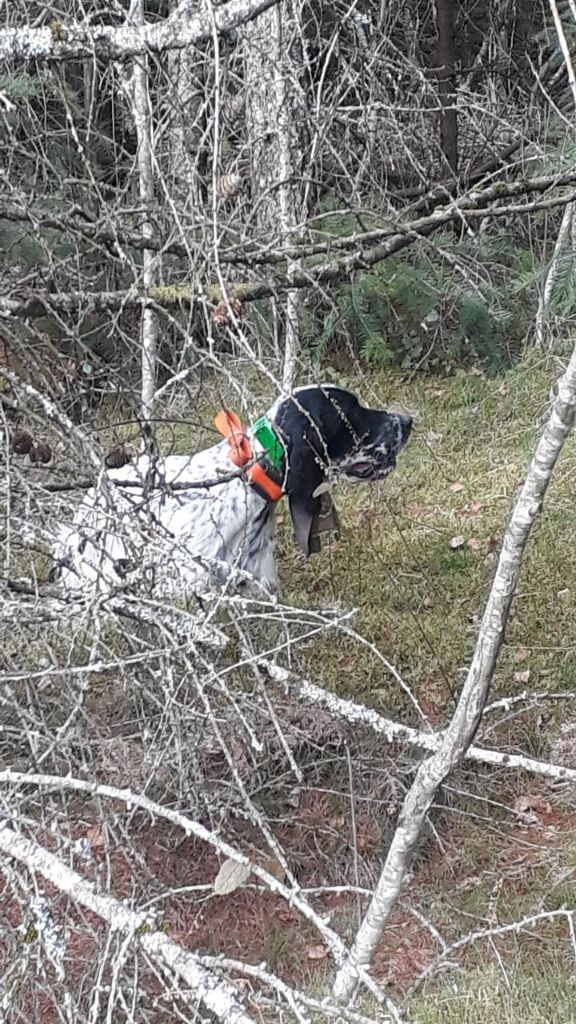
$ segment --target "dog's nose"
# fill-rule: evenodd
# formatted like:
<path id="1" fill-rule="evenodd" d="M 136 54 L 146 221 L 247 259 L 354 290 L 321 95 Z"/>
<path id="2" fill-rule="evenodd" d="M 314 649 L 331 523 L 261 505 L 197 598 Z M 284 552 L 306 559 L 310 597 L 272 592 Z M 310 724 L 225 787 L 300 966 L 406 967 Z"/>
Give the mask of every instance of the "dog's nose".
<path id="1" fill-rule="evenodd" d="M 406 442 L 407 441 L 411 431 L 413 422 L 412 417 L 408 416 L 401 415 L 399 418 L 401 429 L 402 442 Z"/>

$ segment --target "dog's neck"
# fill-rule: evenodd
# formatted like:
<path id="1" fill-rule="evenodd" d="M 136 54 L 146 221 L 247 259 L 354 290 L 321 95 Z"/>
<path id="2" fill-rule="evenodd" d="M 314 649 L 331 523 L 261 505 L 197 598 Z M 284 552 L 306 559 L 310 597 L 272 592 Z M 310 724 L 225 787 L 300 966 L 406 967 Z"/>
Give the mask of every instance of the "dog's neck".
<path id="1" fill-rule="evenodd" d="M 286 461 L 284 447 L 270 419 L 266 416 L 259 417 L 246 429 L 242 428 L 239 418 L 233 413 L 227 410 L 222 410 L 215 419 L 215 425 L 226 438 L 224 446 L 231 464 L 245 471 L 245 479 L 249 486 L 266 502 L 274 504 L 283 496 L 286 476 Z"/>

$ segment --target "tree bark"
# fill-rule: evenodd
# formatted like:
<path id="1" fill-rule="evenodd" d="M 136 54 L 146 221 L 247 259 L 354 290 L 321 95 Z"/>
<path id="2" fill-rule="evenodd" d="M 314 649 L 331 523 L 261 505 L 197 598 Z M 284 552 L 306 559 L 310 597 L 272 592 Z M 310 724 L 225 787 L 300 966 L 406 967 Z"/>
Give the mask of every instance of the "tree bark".
<path id="1" fill-rule="evenodd" d="M 148 79 L 148 57 L 142 56 L 134 63 L 133 82 L 134 117 L 138 144 L 137 155 L 140 199 L 143 211 L 142 237 L 145 244 L 155 235 L 151 216 L 154 200 L 154 186 L 153 121 Z M 157 373 L 157 352 L 159 328 L 158 314 L 150 305 L 145 304 L 142 311 L 141 328 L 141 407 L 142 425 L 146 436 L 145 443 L 151 443 Z M 142 283 L 146 294 L 156 285 L 156 256 L 153 249 L 146 247 L 143 252 Z M 144 26 L 144 11 L 143 0 L 138 0 L 137 20 L 140 27 Z"/>
<path id="2" fill-rule="evenodd" d="M 540 511 L 557 459 L 573 427 L 576 411 L 576 346 L 566 371 L 560 380 L 558 396 L 536 450 L 504 536 L 501 554 L 481 624 L 473 657 L 455 713 L 437 752 L 421 764 L 404 804 L 377 887 L 358 932 L 350 956 L 338 973 L 334 986 L 334 995 L 342 1001 L 350 996 L 357 982 L 358 966 L 367 967 L 371 961 L 383 931 L 397 901 L 430 806 L 443 781 L 464 758 L 477 730 L 493 676 L 518 580 L 523 556 L 532 527 Z"/>
<path id="3" fill-rule="evenodd" d="M 441 109 L 440 118 L 440 132 L 442 153 L 450 171 L 456 177 L 458 170 L 458 124 L 457 117 L 454 42 L 455 20 L 455 0 L 436 0 L 437 26 L 438 91 Z"/>
<path id="4" fill-rule="evenodd" d="M 215 31 L 226 33 L 249 21 L 276 4 L 278 0 L 229 0 L 225 4 L 215 7 L 209 14 L 203 13 L 189 19 L 174 17 L 161 22 L 148 23 L 141 27 L 126 22 L 120 26 L 96 25 L 87 20 L 80 22 L 64 22 L 56 20 L 38 29 L 30 26 L 0 30 L 0 62 L 16 62 L 62 60 L 71 60 L 85 57 L 112 60 L 174 49 L 182 49 L 210 39 Z"/>
<path id="5" fill-rule="evenodd" d="M 300 82 L 302 58 L 301 47 L 301 0 L 283 0 L 280 6 L 259 16 L 244 31 L 246 50 L 245 66 L 247 97 L 246 112 L 250 154 L 252 195 L 260 231 L 265 238 L 279 236 L 279 244 L 290 245 L 295 230 L 304 218 L 302 175 L 304 152 L 303 130 L 305 119 L 305 104 Z M 283 325 L 282 388 L 290 392 L 294 382 L 300 345 L 298 309 L 300 299 L 296 290 L 289 290 L 285 298 L 280 319 Z M 294 274 L 299 268 L 298 260 L 291 260 L 287 271 Z"/>

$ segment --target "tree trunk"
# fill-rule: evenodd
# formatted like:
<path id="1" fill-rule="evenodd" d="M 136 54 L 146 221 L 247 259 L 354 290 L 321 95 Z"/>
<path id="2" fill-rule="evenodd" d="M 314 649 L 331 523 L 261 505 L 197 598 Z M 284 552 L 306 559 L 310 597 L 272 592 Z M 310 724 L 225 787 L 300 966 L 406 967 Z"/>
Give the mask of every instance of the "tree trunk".
<path id="1" fill-rule="evenodd" d="M 454 0 L 437 0 L 437 51 L 438 73 L 438 91 L 441 109 L 440 118 L 440 133 L 442 153 L 450 171 L 456 176 L 458 171 L 458 129 L 456 99 L 456 90 L 454 46 L 455 8 Z"/>
<path id="2" fill-rule="evenodd" d="M 154 196 L 153 124 L 148 79 L 148 58 L 140 57 L 135 61 L 133 81 L 134 116 L 138 143 L 137 158 L 140 200 L 143 209 L 142 234 L 144 241 L 154 238 L 154 228 L 151 218 Z M 159 326 L 157 313 L 147 305 L 142 310 L 141 331 L 141 413 L 145 445 L 150 446 L 153 430 L 154 400 L 157 376 L 157 353 Z M 156 254 L 152 249 L 144 248 L 143 254 L 142 282 L 146 293 L 156 284 Z M 144 23 L 144 13 L 143 0 L 139 0 L 136 21 L 141 27 Z"/>
<path id="3" fill-rule="evenodd" d="M 191 47 L 185 50 L 169 52 L 167 60 L 168 74 L 171 86 L 167 100 L 169 107 L 167 120 L 169 136 L 168 144 L 165 148 L 169 153 L 170 165 L 167 169 L 168 178 L 172 180 L 172 193 L 179 210 L 195 223 L 202 208 L 201 180 L 204 169 L 200 164 L 201 156 L 199 150 L 202 133 L 201 123 L 203 98 L 202 63 L 198 56 L 198 51 Z M 191 17 L 185 13 L 181 17 Z"/>
<path id="4" fill-rule="evenodd" d="M 537 311 L 535 330 L 535 343 L 537 348 L 542 348 L 544 343 L 546 320 L 550 303 L 566 245 L 569 244 L 569 250 L 564 257 L 572 267 L 575 256 L 573 241 L 574 223 L 574 203 L 570 202 L 565 208 L 562 221 L 556 241 L 551 262 L 546 274 L 544 285 Z M 550 6 L 571 91 L 575 113 L 576 111 L 576 77 L 567 40 L 555 0 L 550 0 Z"/>
<path id="5" fill-rule="evenodd" d="M 301 0 L 285 0 L 279 6 L 262 14 L 244 30 L 246 53 L 246 117 L 250 154 L 252 199 L 258 225 L 267 245 L 275 235 L 281 245 L 289 245 L 293 239 L 295 230 L 304 218 L 302 175 L 304 155 L 304 135 L 305 103 L 300 82 L 302 61 L 301 40 Z M 297 292 L 288 292 L 280 310 L 283 337 L 282 388 L 290 391 L 295 378 L 300 341 L 298 314 L 299 297 Z M 296 271 L 300 264 L 291 261 L 288 272 Z"/>

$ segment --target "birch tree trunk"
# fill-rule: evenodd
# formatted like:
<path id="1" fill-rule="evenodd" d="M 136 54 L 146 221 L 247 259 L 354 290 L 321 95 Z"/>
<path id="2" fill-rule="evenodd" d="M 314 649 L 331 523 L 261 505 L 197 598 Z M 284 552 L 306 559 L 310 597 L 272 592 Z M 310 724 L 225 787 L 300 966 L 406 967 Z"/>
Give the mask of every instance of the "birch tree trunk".
<path id="1" fill-rule="evenodd" d="M 540 348 L 544 346 L 545 323 L 554 288 L 558 275 L 563 252 L 568 241 L 572 245 L 565 259 L 572 265 L 574 258 L 574 250 L 572 244 L 574 213 L 574 203 L 569 203 L 565 208 L 561 224 L 555 245 L 552 259 L 545 278 L 544 286 L 538 308 L 535 327 L 535 341 L 536 347 Z M 567 40 L 557 7 L 556 0 L 550 0 L 550 7 L 555 26 L 572 96 L 575 114 L 576 112 L 576 77 Z M 570 4 L 571 10 L 576 21 L 576 12 L 573 4 Z"/>
<path id="2" fill-rule="evenodd" d="M 574 216 L 574 203 L 568 203 L 564 211 L 562 221 L 556 241 L 552 258 L 545 278 L 543 290 L 539 301 L 535 324 L 535 344 L 536 348 L 542 348 L 544 344 L 546 321 L 549 307 L 560 268 L 563 253 L 567 242 L 572 242 L 572 228 Z M 565 258 L 571 263 L 574 257 L 573 249 L 567 253 Z"/>
<path id="3" fill-rule="evenodd" d="M 137 162 L 139 178 L 139 194 L 143 211 L 142 234 L 144 242 L 154 238 L 154 228 L 151 218 L 154 199 L 154 183 L 153 126 L 148 77 L 148 57 L 142 56 L 135 61 L 133 81 L 134 116 L 137 138 Z M 141 328 L 141 414 L 145 440 L 149 442 L 153 429 L 154 402 L 157 374 L 157 354 L 159 327 L 158 316 L 152 308 L 145 306 L 142 311 Z M 151 248 L 143 248 L 142 284 L 146 294 L 157 283 L 156 254 Z M 141 28 L 144 24 L 144 0 L 138 0 L 135 21 Z"/>
<path id="4" fill-rule="evenodd" d="M 188 215 L 192 214 L 192 220 L 196 222 L 196 216 L 202 207 L 199 174 L 199 148 L 201 139 L 202 77 L 202 63 L 193 47 L 169 53 L 167 58 L 168 76 L 171 86 L 169 93 L 170 115 L 168 119 L 169 143 L 167 147 L 171 164 L 167 170 L 173 181 L 173 194 L 179 210 Z M 186 10 L 179 15 L 186 20 L 192 15 Z"/>
<path id="5" fill-rule="evenodd" d="M 301 183 L 304 158 L 304 131 L 305 101 L 300 81 L 302 58 L 301 0 L 285 0 L 279 6 L 262 14 L 244 29 L 246 52 L 247 125 L 250 142 L 252 194 L 259 228 L 268 236 L 279 235 L 280 245 L 289 245 L 304 215 L 303 187 Z M 297 291 L 289 291 L 284 300 L 282 313 L 284 321 L 282 371 L 282 388 L 288 392 L 291 388 L 295 378 L 300 342 L 298 314 L 299 296 Z M 291 261 L 288 266 L 289 274 L 299 268 L 298 261 Z"/>
<path id="6" fill-rule="evenodd" d="M 567 368 L 559 383 L 558 396 L 538 445 L 505 533 L 498 565 L 480 627 L 472 662 L 454 715 L 437 752 L 421 764 L 413 784 L 405 800 L 395 833 L 376 889 L 358 932 L 349 958 L 338 972 L 334 985 L 334 995 L 342 1001 L 350 996 L 357 981 L 357 965 L 368 966 L 398 898 L 413 854 L 430 806 L 439 788 L 449 774 L 462 760 L 476 733 L 491 683 L 519 576 L 523 555 L 532 527 L 541 508 L 558 456 L 573 427 L 576 410 L 576 346 Z"/>

